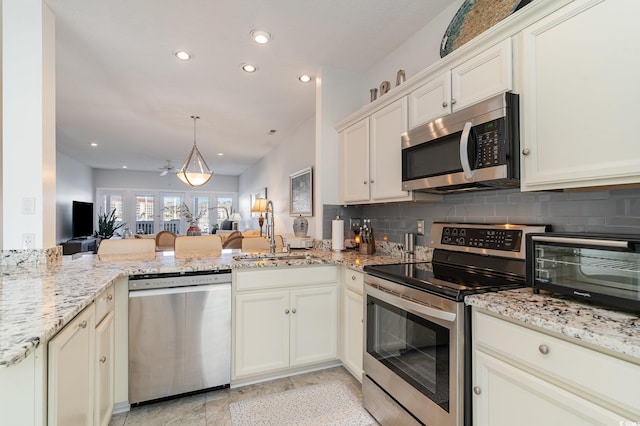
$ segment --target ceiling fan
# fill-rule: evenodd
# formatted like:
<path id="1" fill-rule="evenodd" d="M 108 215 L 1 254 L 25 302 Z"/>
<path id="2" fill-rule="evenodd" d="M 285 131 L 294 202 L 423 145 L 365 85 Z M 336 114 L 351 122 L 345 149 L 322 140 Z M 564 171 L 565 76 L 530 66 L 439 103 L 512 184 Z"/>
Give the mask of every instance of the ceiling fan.
<path id="1" fill-rule="evenodd" d="M 171 172 L 177 173 L 178 171 L 178 169 L 174 167 L 171 163 L 171 160 L 167 160 L 167 164 L 166 164 L 159 168 L 159 170 L 161 170 L 160 176 L 164 176 Z"/>

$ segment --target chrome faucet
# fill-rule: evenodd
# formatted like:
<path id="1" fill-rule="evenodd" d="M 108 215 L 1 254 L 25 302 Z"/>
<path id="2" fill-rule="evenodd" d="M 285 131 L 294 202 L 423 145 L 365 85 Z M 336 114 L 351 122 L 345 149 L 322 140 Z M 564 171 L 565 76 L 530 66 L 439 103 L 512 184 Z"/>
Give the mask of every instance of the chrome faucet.
<path id="1" fill-rule="evenodd" d="M 267 233 L 270 239 L 270 254 L 274 256 L 276 247 L 275 238 L 273 204 L 270 199 L 267 203 L 265 215 L 265 220 L 267 223 Z"/>

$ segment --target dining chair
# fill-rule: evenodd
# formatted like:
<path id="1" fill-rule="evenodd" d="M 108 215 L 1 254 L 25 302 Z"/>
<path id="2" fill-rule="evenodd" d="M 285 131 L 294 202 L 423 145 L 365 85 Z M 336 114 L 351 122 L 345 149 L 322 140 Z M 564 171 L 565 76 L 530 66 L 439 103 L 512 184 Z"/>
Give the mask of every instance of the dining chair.
<path id="1" fill-rule="evenodd" d="M 220 256 L 222 249 L 222 242 L 220 237 L 214 234 L 215 235 L 187 236 L 177 236 L 175 239 L 175 243 L 174 254 L 175 258 L 188 258 L 214 256 Z"/>
<path id="2" fill-rule="evenodd" d="M 133 239 L 104 239 L 99 242 L 97 253 L 100 260 L 104 261 L 111 260 L 154 260 L 156 256 L 154 239 Z"/>

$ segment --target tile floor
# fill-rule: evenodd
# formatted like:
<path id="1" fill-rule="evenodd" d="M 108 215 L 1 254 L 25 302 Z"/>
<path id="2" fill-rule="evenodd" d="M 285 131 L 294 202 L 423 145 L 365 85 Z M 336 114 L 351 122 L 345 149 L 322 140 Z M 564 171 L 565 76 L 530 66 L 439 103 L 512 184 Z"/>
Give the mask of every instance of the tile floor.
<path id="1" fill-rule="evenodd" d="M 362 400 L 361 384 L 346 370 L 341 366 L 323 370 L 257 384 L 249 385 L 234 389 L 226 389 L 135 407 L 130 412 L 113 415 L 109 426 L 154 425 L 152 426 L 169 425 L 192 426 L 231 426 L 229 404 L 236 401 L 308 386 L 337 381 L 344 382 L 358 399 Z"/>

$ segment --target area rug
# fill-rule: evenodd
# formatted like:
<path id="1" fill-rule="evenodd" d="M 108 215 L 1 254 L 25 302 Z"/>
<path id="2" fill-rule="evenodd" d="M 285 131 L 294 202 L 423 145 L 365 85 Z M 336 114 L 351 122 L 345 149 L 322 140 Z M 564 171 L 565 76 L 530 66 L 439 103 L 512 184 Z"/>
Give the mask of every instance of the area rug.
<path id="1" fill-rule="evenodd" d="M 275 394 L 236 402 L 230 404 L 232 426 L 276 426 L 293 425 L 318 426 L 322 425 L 343 426 L 371 425 L 375 422 L 355 396 L 350 392 L 345 384 L 338 382 L 323 384 L 290 390 Z"/>

